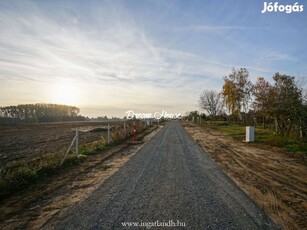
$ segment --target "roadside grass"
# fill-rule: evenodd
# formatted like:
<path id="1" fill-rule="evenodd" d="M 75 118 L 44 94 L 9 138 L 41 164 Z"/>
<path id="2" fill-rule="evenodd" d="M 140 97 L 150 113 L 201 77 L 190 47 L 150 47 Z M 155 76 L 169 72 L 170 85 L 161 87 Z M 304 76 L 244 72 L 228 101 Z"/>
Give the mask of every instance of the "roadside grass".
<path id="1" fill-rule="evenodd" d="M 282 136 L 275 133 L 271 130 L 260 127 L 255 127 L 255 143 L 261 143 L 270 146 L 279 147 L 284 149 L 288 153 L 297 157 L 301 157 L 306 158 L 307 156 L 307 142 L 300 140 Z M 211 121 L 206 123 L 202 125 L 208 125 L 213 128 L 225 134 L 233 137 L 238 140 L 245 140 L 245 134 L 246 126 L 241 124 L 235 123 L 230 123 L 218 121 Z"/>
<path id="2" fill-rule="evenodd" d="M 59 152 L 46 154 L 42 157 L 34 158 L 27 162 L 17 161 L 10 162 L 10 165 L 3 169 L 0 168 L 0 201 L 9 195 L 16 192 L 24 189 L 31 185 L 39 182 L 44 180 L 53 175 L 62 173 L 66 169 L 78 165 L 91 155 L 91 154 L 102 153 L 124 142 L 129 138 L 132 138 L 130 133 L 126 138 L 122 139 L 116 139 L 108 145 L 104 139 L 99 140 L 79 146 L 79 156 L 77 157 L 73 149 L 62 165 L 60 163 L 63 158 L 64 152 Z M 152 131 L 148 128 L 146 128 L 138 133 L 141 134 L 146 135 Z"/>
<path id="3" fill-rule="evenodd" d="M 63 171 L 67 168 L 78 165 L 86 159 L 89 155 L 97 152 L 101 152 L 111 147 L 104 144 L 90 143 L 90 145 L 79 146 L 79 157 L 76 156 L 72 150 L 62 165 L 60 163 L 63 157 L 63 152 L 61 152 L 46 154 L 42 157 L 34 158 L 27 162 L 16 162 L 10 167 L 4 169 L 0 169 L 0 201 L 6 196 L 14 192 L 22 190 L 32 184 L 38 183 L 40 181 L 44 180 L 52 175 L 57 174 Z"/>

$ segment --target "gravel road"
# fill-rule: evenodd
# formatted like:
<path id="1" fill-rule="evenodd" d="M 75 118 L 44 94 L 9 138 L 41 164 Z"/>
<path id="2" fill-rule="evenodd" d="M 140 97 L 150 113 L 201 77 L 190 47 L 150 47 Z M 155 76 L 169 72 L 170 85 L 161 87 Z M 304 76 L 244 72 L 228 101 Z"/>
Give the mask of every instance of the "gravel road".
<path id="1" fill-rule="evenodd" d="M 128 162 L 116 173 L 102 184 L 89 198 L 72 209 L 64 219 L 57 225 L 55 229 L 136 229 L 136 227 L 123 227 L 124 224 L 138 225 L 173 225 L 173 229 L 274 229 L 278 228 L 253 201 L 234 184 L 215 164 L 192 139 L 177 121 L 170 122 L 152 139 Z M 153 227 L 150 229 L 168 229 L 168 227 Z"/>

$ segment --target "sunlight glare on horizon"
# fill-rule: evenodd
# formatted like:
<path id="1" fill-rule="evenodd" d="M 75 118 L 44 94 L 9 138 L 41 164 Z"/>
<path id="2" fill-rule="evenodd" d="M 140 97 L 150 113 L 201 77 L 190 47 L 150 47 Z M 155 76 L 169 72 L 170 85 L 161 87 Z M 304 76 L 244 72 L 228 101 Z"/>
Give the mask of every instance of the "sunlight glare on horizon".
<path id="1" fill-rule="evenodd" d="M 58 80 L 53 84 L 49 93 L 52 102 L 59 104 L 71 105 L 78 106 L 80 103 L 80 90 L 75 82 L 71 80 L 65 79 L 61 79 L 59 80 Z"/>

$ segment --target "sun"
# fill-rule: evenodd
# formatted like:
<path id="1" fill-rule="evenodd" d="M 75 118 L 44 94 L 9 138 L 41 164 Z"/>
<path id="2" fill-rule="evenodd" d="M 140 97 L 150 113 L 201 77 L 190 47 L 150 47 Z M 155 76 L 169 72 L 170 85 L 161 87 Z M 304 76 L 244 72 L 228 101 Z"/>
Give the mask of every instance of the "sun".
<path id="1" fill-rule="evenodd" d="M 57 104 L 74 105 L 78 105 L 79 103 L 79 91 L 77 85 L 71 80 L 61 80 L 56 82 L 53 84 L 50 94 L 51 92 L 52 101 Z"/>

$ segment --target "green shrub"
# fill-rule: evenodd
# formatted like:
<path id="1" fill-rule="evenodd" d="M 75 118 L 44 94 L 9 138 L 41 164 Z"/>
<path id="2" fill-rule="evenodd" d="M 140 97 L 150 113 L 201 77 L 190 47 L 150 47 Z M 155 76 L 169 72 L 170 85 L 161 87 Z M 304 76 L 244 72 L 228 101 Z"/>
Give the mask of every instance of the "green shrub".
<path id="1" fill-rule="evenodd" d="M 281 148 L 285 146 L 288 142 L 287 138 L 277 135 L 270 135 L 266 140 L 266 144 L 271 145 L 269 146 L 281 147 Z"/>

